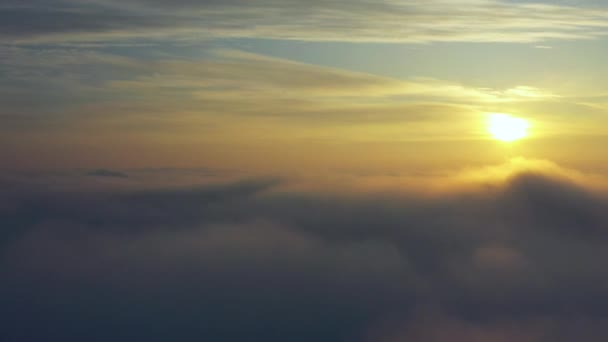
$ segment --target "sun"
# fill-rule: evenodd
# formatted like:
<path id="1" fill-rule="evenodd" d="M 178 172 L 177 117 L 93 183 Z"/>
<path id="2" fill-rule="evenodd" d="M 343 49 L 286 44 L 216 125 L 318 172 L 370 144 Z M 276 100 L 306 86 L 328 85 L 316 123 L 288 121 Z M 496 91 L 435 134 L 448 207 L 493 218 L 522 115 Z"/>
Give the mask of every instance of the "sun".
<path id="1" fill-rule="evenodd" d="M 525 138 L 528 134 L 529 123 L 525 119 L 513 117 L 507 114 L 494 113 L 489 115 L 488 128 L 489 132 L 495 139 L 506 142 L 511 142 Z"/>

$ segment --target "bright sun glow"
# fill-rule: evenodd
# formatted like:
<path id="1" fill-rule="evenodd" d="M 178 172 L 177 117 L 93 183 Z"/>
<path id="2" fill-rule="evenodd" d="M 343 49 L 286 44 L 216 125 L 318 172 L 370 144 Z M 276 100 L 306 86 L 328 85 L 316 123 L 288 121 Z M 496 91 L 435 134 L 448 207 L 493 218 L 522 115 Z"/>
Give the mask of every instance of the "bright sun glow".
<path id="1" fill-rule="evenodd" d="M 500 114 L 496 113 L 489 116 L 489 120 L 488 129 L 489 131 L 495 139 L 507 142 L 515 141 L 526 137 L 528 134 L 529 122 L 523 119 L 513 117 L 507 114 Z"/>

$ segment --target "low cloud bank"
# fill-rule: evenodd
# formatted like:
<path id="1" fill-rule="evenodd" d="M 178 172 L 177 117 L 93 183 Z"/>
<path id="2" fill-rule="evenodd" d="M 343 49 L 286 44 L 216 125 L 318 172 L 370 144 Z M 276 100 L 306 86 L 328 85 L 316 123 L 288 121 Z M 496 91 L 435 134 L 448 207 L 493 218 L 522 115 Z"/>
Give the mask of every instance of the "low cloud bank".
<path id="1" fill-rule="evenodd" d="M 605 319 L 608 306 L 608 274 L 602 261 L 608 258 L 608 203 L 603 195 L 564 178 L 521 169 L 502 185 L 437 196 L 421 196 L 414 192 L 395 195 L 276 191 L 285 184 L 267 179 L 179 189 L 109 191 L 105 192 L 44 190 L 15 186 L 0 197 L 0 316 L 4 324 L 0 334 L 6 341 L 58 340 L 69 341 L 195 340 L 222 341 L 564 341 L 604 341 L 608 335 Z"/>

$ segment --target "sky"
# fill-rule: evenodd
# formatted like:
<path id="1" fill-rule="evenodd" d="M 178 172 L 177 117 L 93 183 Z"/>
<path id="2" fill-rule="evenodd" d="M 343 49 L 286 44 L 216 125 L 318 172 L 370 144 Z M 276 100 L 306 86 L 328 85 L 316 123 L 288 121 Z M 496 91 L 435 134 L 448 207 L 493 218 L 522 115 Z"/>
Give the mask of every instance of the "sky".
<path id="1" fill-rule="evenodd" d="M 600 261 L 608 257 L 608 68 L 608 2 L 593 0 L 0 0 L 0 280 L 0 341 L 209 341 L 488 342 L 605 341 L 608 337 L 608 274 Z M 509 125 L 491 126 L 497 115 L 526 124 L 518 139 L 506 142 L 495 133 Z"/>

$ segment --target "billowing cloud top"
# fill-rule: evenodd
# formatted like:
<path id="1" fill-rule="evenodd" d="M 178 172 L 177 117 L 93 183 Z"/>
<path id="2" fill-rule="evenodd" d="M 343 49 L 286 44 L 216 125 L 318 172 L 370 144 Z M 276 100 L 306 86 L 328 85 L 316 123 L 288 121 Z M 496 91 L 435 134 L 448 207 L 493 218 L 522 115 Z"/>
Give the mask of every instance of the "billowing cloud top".
<path id="1" fill-rule="evenodd" d="M 574 341 L 603 341 L 608 335 L 604 318 L 608 276 L 602 261 L 608 256 L 608 203 L 605 196 L 551 174 L 519 170 L 500 186 L 430 198 L 410 191 L 394 196 L 370 194 L 287 193 L 279 189 L 288 184 L 270 180 L 252 180 L 198 187 L 118 191 L 68 191 L 56 185 L 45 190 L 26 182 L 14 182 L 0 198 L 0 261 L 0 313 L 3 338 L 8 341 L 56 340 L 68 341 L 197 340 L 222 341 L 416 341 Z"/>

